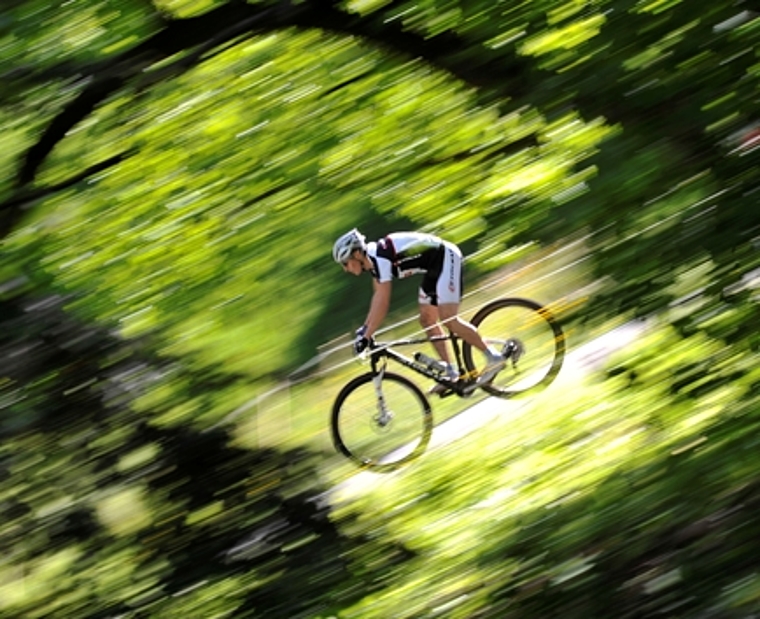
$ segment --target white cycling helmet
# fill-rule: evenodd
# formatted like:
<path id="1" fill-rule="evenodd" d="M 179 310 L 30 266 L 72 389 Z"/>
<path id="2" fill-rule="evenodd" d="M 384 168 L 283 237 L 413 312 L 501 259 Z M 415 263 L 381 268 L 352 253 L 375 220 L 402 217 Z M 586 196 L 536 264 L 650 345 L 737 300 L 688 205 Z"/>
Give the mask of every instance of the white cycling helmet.
<path id="1" fill-rule="evenodd" d="M 359 249 L 366 252 L 366 245 L 365 236 L 359 232 L 356 228 L 354 228 L 337 239 L 333 248 L 333 259 L 340 264 L 344 264 L 351 256 L 354 250 Z"/>

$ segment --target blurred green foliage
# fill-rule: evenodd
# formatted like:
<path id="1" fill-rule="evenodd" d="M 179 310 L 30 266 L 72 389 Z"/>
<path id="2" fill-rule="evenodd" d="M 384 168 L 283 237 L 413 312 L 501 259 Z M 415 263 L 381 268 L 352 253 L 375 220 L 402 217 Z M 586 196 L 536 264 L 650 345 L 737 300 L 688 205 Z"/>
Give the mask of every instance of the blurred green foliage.
<path id="1" fill-rule="evenodd" d="M 623 0 L 503 3 L 480 0 L 297 2 L 90 0 L 52 4 L 43 0 L 11 0 L 0 11 L 0 120 L 0 222 L 4 231 L 0 273 L 0 612 L 21 617 L 199 616 L 334 617 L 684 616 L 745 617 L 759 612 L 755 546 L 757 537 L 758 309 L 758 15 L 741 3 L 642 2 Z M 524 294 L 555 306 L 569 335 L 570 349 L 632 316 L 647 316 L 652 324 L 642 340 L 579 374 L 569 371 L 545 395 L 502 417 L 397 475 L 339 496 L 327 490 L 354 472 L 333 453 L 325 432 L 330 401 L 356 368 L 346 363 L 345 337 L 364 319 L 370 282 L 349 280 L 329 259 L 333 238 L 356 224 L 373 237 L 401 227 L 430 230 L 462 244 L 467 252 L 468 309 L 495 295 Z M 415 283 L 398 282 L 391 322 L 413 313 Z M 434 405 L 443 419 L 462 410 L 460 401 Z M 312 365 L 318 350 L 333 353 Z"/>

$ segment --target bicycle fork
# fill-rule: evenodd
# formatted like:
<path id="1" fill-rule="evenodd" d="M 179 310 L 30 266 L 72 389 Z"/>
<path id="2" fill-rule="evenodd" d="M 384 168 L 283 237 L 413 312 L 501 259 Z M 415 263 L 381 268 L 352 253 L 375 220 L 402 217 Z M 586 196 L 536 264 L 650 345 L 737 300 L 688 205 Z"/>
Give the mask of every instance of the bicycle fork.
<path id="1" fill-rule="evenodd" d="M 384 367 L 375 373 L 372 379 L 377 401 L 377 413 L 373 416 L 373 420 L 380 428 L 384 428 L 391 422 L 393 415 L 390 410 L 388 410 L 382 389 L 382 385 L 385 369 Z"/>

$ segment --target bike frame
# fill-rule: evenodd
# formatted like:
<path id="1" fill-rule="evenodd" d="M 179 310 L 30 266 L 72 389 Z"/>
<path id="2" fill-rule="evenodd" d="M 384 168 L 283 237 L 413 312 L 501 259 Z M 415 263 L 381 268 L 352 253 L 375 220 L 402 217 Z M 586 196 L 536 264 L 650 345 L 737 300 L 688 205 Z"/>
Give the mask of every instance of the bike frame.
<path id="1" fill-rule="evenodd" d="M 455 394 L 463 397 L 471 392 L 466 389 L 474 383 L 474 378 L 465 373 L 461 375 L 459 381 L 451 382 L 447 377 L 435 372 L 412 358 L 397 352 L 393 347 L 417 345 L 438 341 L 451 341 L 457 365 L 460 369 L 464 367 L 459 339 L 456 335 L 451 334 L 422 338 L 411 338 L 382 343 L 378 343 L 370 350 L 369 357 L 376 390 L 382 407 L 382 394 L 380 386 L 386 365 L 386 360 L 390 359 L 446 387 L 449 391 L 443 393 L 442 397 Z"/>

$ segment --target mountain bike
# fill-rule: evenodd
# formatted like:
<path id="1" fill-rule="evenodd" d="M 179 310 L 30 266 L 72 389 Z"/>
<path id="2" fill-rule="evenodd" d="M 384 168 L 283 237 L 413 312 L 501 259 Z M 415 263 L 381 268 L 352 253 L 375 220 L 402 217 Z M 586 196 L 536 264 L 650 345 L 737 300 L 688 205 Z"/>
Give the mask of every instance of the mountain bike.
<path id="1" fill-rule="evenodd" d="M 400 339 L 387 342 L 373 342 L 368 353 L 370 370 L 352 380 L 341 389 L 333 405 L 331 417 L 332 440 L 338 451 L 359 466 L 378 472 L 388 472 L 408 463 L 421 455 L 427 447 L 433 430 L 433 415 L 428 397 L 414 382 L 405 376 L 387 370 L 388 361 L 394 362 L 444 386 L 441 397 L 453 396 L 468 397 L 479 389 L 499 398 L 511 398 L 535 392 L 551 383 L 560 371 L 565 355 L 565 337 L 559 323 L 548 309 L 531 300 L 520 298 L 504 298 L 489 303 L 476 312 L 471 321 L 486 342 L 502 352 L 507 360 L 506 366 L 488 383 L 478 383 L 478 361 L 479 351 L 453 334 L 430 338 L 424 337 Z M 448 380 L 443 363 L 418 352 L 410 357 L 399 352 L 397 348 L 426 344 L 432 340 L 450 341 L 460 376 L 457 381 Z"/>

